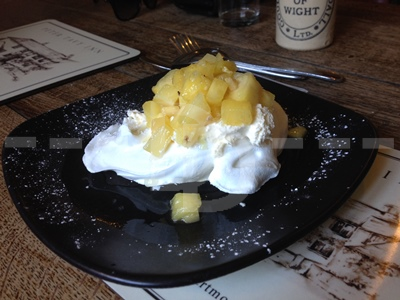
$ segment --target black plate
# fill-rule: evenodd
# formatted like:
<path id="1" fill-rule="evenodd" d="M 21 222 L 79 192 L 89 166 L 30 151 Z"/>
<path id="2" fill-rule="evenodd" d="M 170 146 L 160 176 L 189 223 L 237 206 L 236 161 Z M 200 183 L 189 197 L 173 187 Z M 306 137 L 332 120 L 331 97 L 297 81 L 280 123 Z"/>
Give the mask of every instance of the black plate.
<path id="1" fill-rule="evenodd" d="M 349 197 L 366 174 L 376 155 L 376 134 L 372 125 L 359 114 L 319 98 L 260 79 L 263 86 L 276 94 L 277 99 L 288 113 L 291 125 L 303 125 L 309 130 L 302 147 L 292 141 L 279 157 L 282 167 L 279 176 L 265 184 L 260 191 L 252 195 L 228 195 L 220 192 L 207 183 L 200 185 L 184 185 L 155 192 L 117 176 L 112 172 L 88 174 L 81 160 L 84 147 L 94 135 L 122 119 L 128 109 L 140 108 L 143 102 L 152 98 L 151 88 L 163 73 L 60 108 L 27 121 L 16 128 L 6 140 L 3 150 L 3 166 L 5 178 L 12 198 L 23 219 L 44 244 L 68 262 L 100 278 L 122 284 L 145 287 L 170 287 L 190 284 L 224 275 L 259 261 L 289 245 L 326 219 Z M 169 200 L 178 189 L 186 190 L 199 189 L 207 208 L 216 203 L 214 199 L 222 198 L 220 203 L 241 203 L 222 211 L 201 213 L 201 222 L 190 224 L 172 224 L 169 218 Z"/>

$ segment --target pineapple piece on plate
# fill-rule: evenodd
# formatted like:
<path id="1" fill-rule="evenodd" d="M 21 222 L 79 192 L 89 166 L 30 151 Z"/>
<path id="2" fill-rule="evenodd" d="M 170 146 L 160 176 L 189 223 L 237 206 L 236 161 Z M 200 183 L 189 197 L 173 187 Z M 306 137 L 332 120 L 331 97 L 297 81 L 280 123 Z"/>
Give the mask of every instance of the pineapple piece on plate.
<path id="1" fill-rule="evenodd" d="M 199 209 L 201 205 L 201 199 L 200 194 L 196 193 L 176 193 L 171 201 L 171 206 L 172 210 L 171 215 L 173 221 L 175 222 L 182 221 L 186 223 L 191 223 L 196 222 L 200 220 Z"/>

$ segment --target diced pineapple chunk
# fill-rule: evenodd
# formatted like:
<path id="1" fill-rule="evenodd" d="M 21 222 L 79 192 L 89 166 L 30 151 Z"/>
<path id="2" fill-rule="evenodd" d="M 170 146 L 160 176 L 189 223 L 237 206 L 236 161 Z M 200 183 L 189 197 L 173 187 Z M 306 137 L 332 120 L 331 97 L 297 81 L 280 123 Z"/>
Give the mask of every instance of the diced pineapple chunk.
<path id="1" fill-rule="evenodd" d="M 203 58 L 198 62 L 202 63 L 200 62 L 206 62 L 211 64 L 215 64 L 217 61 L 221 56 L 221 54 L 218 58 L 218 56 L 215 56 L 209 53 L 205 54 Z"/>
<path id="2" fill-rule="evenodd" d="M 184 68 L 182 69 L 177 69 L 175 73 L 173 74 L 172 79 L 172 85 L 176 87 L 179 90 L 177 91 L 181 91 L 183 87 L 185 80 L 185 70 Z"/>
<path id="3" fill-rule="evenodd" d="M 227 125 L 235 126 L 248 125 L 253 122 L 253 107 L 249 101 L 239 101 L 227 99 L 222 101 L 221 110 L 221 118 L 223 122 Z"/>
<path id="4" fill-rule="evenodd" d="M 295 126 L 297 127 L 290 128 L 288 131 L 288 137 L 295 138 L 303 138 L 305 137 L 307 133 L 307 129 L 305 127 L 301 126 Z"/>
<path id="5" fill-rule="evenodd" d="M 172 125 L 175 130 L 183 124 L 194 124 L 203 126 L 207 123 L 212 119 L 210 107 L 205 99 L 204 95 L 200 93 L 194 99 L 191 103 L 181 106 L 179 111 L 174 118 L 172 122 Z"/>
<path id="6" fill-rule="evenodd" d="M 179 96 L 178 101 L 178 105 L 179 107 L 183 107 L 183 106 L 192 102 L 191 100 L 185 100 L 187 99 L 181 96 Z"/>
<path id="7" fill-rule="evenodd" d="M 228 82 L 228 92 L 236 90 L 238 88 L 238 84 L 237 80 L 236 80 L 230 76 L 225 76 L 219 75 L 218 78 L 223 79 L 227 84 Z"/>
<path id="8" fill-rule="evenodd" d="M 161 105 L 153 101 L 146 101 L 142 106 L 146 119 L 147 123 L 147 127 L 151 127 L 152 120 L 160 116 L 162 107 L 161 106 Z"/>
<path id="9" fill-rule="evenodd" d="M 199 93 L 193 100 L 191 103 L 192 104 L 197 106 L 208 112 L 210 112 L 210 107 L 207 101 L 206 102 L 206 98 L 203 93 Z"/>
<path id="10" fill-rule="evenodd" d="M 216 57 L 210 54 L 206 54 L 201 60 L 199 60 L 197 64 L 198 70 L 200 73 L 209 78 L 213 78 L 214 74 L 214 70 L 216 65 Z"/>
<path id="11" fill-rule="evenodd" d="M 190 147 L 194 145 L 199 139 L 204 129 L 204 127 L 197 124 L 181 124 L 179 127 L 175 128 L 175 138 L 174 140 L 176 143 L 185 147 Z"/>
<path id="12" fill-rule="evenodd" d="M 172 85 L 172 79 L 174 75 L 175 72 L 177 72 L 177 69 L 172 69 L 166 74 L 157 82 L 155 86 L 152 87 L 152 90 L 154 94 L 157 94 L 162 87 L 166 84 Z"/>
<path id="13" fill-rule="evenodd" d="M 198 71 L 194 71 L 186 80 L 184 84 L 183 88 L 180 94 L 185 100 L 188 104 L 189 103 L 200 93 L 206 94 L 211 84 L 211 80 L 207 77 L 202 74 Z"/>
<path id="14" fill-rule="evenodd" d="M 196 193 L 176 193 L 170 203 L 172 208 L 171 217 L 174 222 L 182 221 L 186 223 L 192 223 L 196 222 L 200 220 L 199 209 L 201 206 L 201 199 L 200 194 Z"/>
<path id="15" fill-rule="evenodd" d="M 176 115 L 177 114 L 179 110 L 179 106 L 166 106 L 161 108 L 161 112 L 164 116 L 171 117 Z"/>
<path id="16" fill-rule="evenodd" d="M 236 64 L 235 63 L 231 61 L 223 60 L 222 56 L 219 57 L 221 58 L 217 59 L 216 65 L 214 70 L 214 74 L 216 75 L 223 74 L 228 74 L 233 75 L 237 70 Z M 218 54 L 217 57 L 218 58 Z"/>
<path id="17" fill-rule="evenodd" d="M 173 134 L 173 130 L 170 125 L 169 118 L 167 117 L 160 117 L 152 120 L 151 127 L 152 135 L 144 146 L 145 150 L 158 157 L 162 156 L 168 148 L 172 141 L 171 139 Z"/>
<path id="18" fill-rule="evenodd" d="M 214 78 L 210 86 L 206 96 L 208 103 L 212 105 L 220 105 L 229 86 L 227 82 L 222 79 L 216 78 Z"/>
<path id="19" fill-rule="evenodd" d="M 163 106 L 173 106 L 177 103 L 179 95 L 178 89 L 176 87 L 171 84 L 164 84 L 160 89 L 154 96 L 153 99 L 154 102 L 158 103 Z"/>
<path id="20" fill-rule="evenodd" d="M 212 118 L 210 111 L 207 111 L 200 107 L 196 105 L 190 104 L 185 104 L 179 111 L 174 118 L 172 122 L 172 125 L 174 129 L 175 129 L 183 124 L 191 124 L 204 125 L 209 122 Z"/>
<path id="21" fill-rule="evenodd" d="M 260 104 L 266 107 L 271 108 L 272 108 L 275 102 L 275 95 L 269 91 L 262 89 L 261 91 Z"/>
<path id="22" fill-rule="evenodd" d="M 214 105 L 210 105 L 211 115 L 214 120 L 218 120 L 217 121 L 221 119 L 221 106 L 219 105 L 220 106 Z"/>
<path id="23" fill-rule="evenodd" d="M 260 84 L 252 73 L 246 72 L 248 73 L 236 73 L 235 78 L 238 82 L 238 87 L 227 95 L 228 98 L 233 99 L 239 101 L 249 101 L 252 105 L 256 105 L 259 101 L 260 93 L 262 88 Z"/>
<path id="24" fill-rule="evenodd" d="M 198 68 L 196 64 L 192 64 L 188 66 L 183 68 L 182 71 L 183 69 L 183 75 L 185 79 L 185 80 L 189 78 L 192 74 L 193 73 L 198 71 Z"/>

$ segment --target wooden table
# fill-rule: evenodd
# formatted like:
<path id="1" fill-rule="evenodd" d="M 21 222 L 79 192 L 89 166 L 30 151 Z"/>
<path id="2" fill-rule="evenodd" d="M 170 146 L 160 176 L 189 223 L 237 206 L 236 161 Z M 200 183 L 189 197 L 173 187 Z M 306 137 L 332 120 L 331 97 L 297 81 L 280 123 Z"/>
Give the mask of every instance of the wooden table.
<path id="1" fill-rule="evenodd" d="M 346 83 L 334 84 L 315 80 L 299 81 L 283 81 L 306 89 L 311 93 L 359 112 L 373 122 L 383 142 L 400 150 L 400 101 L 399 97 L 400 81 L 400 6 L 375 4 L 370 1 L 339 1 L 335 40 L 333 45 L 323 50 L 307 52 L 294 52 L 280 48 L 274 41 L 275 14 L 273 1 L 262 1 L 261 19 L 259 23 L 245 28 L 228 28 L 220 25 L 217 18 L 189 14 L 179 9 L 169 1 L 160 1 L 155 10 L 150 10 L 143 6 L 139 16 L 129 22 L 121 22 L 115 18 L 109 4 L 102 1 L 95 4 L 92 0 L 4 0 L 0 9 L 0 31 L 46 19 L 55 19 L 98 35 L 140 50 L 144 53 L 157 49 L 157 53 L 171 59 L 177 54 L 167 39 L 173 34 L 183 32 L 195 36 L 204 45 L 218 45 L 225 50 L 234 58 L 277 66 L 300 67 L 309 64 L 319 67 L 329 68 L 345 75 Z M 31 233 L 17 212 L 10 197 L 1 171 L 0 188 L 0 299 L 90 299 L 119 299 L 118 295 L 100 280 L 77 269 L 64 261 L 49 250 Z M 156 68 L 138 60 L 91 75 L 0 106 L 0 140 L 2 144 L 11 130 L 26 120 L 48 111 L 159 72 Z"/>

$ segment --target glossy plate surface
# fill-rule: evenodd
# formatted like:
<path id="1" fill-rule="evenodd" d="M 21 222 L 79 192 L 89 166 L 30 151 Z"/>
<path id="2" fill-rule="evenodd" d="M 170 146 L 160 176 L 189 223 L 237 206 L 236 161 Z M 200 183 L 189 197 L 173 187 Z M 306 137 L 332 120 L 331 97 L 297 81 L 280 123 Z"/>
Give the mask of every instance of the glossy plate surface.
<path id="1" fill-rule="evenodd" d="M 279 158 L 282 166 L 279 176 L 265 184 L 260 191 L 252 195 L 229 195 L 220 192 L 207 183 L 165 187 L 159 191 L 154 191 L 116 176 L 113 172 L 89 174 L 82 163 L 83 149 L 94 135 L 125 117 L 127 109 L 140 108 L 142 103 L 152 98 L 151 88 L 163 73 L 63 107 L 27 121 L 16 128 L 6 140 L 3 149 L 3 168 L 10 194 L 21 215 L 30 228 L 47 246 L 64 259 L 87 272 L 104 279 L 122 284 L 145 287 L 169 287 L 189 284 L 217 277 L 250 265 L 275 253 L 304 235 L 332 214 L 351 194 L 366 174 L 376 155 L 376 134 L 374 128 L 365 118 L 354 112 L 319 98 L 259 79 L 263 86 L 276 94 L 276 98 L 288 114 L 291 126 L 301 125 L 309 129 L 305 140 L 291 140 Z M 169 218 L 169 201 L 178 190 L 200 192 L 204 201 L 200 222 L 192 224 L 173 224 Z"/>

